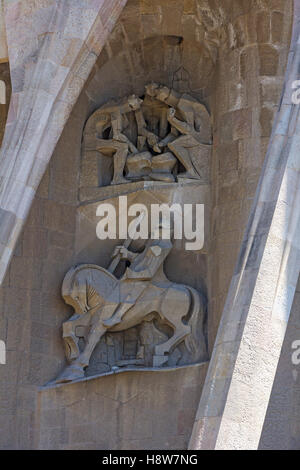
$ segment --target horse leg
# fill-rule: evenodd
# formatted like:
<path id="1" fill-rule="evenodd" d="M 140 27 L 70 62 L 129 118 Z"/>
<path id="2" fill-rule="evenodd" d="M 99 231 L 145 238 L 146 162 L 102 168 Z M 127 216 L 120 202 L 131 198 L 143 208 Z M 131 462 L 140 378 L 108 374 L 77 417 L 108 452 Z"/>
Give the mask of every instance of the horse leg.
<path id="1" fill-rule="evenodd" d="M 191 327 L 182 323 L 182 318 L 188 313 L 190 306 L 190 295 L 186 292 L 180 291 L 171 287 L 162 305 L 161 315 L 174 330 L 173 336 L 163 343 L 155 347 L 155 355 L 153 359 L 153 365 L 157 367 L 167 362 L 168 358 L 167 354 L 173 349 L 191 333 Z"/>
<path id="2" fill-rule="evenodd" d="M 187 336 L 191 333 L 191 327 L 187 325 L 184 325 L 180 320 L 180 324 L 176 325 L 176 328 L 172 337 L 166 342 L 155 347 L 155 354 L 158 356 L 163 356 L 168 353 L 173 349 Z"/>
<path id="3" fill-rule="evenodd" d="M 69 382 L 84 377 L 84 370 L 89 364 L 90 359 L 93 352 L 101 337 L 105 334 L 107 330 L 98 319 L 98 322 L 92 326 L 91 330 L 89 334 L 86 346 L 84 350 L 72 364 L 66 368 L 56 381 L 56 383 Z"/>
<path id="4" fill-rule="evenodd" d="M 79 357 L 80 353 L 78 342 L 79 340 L 78 336 L 76 335 L 76 331 L 77 327 L 86 327 L 90 321 L 90 317 L 89 313 L 84 315 L 75 315 L 67 321 L 63 323 L 63 338 L 65 345 L 66 356 L 68 361 L 71 362 Z"/>

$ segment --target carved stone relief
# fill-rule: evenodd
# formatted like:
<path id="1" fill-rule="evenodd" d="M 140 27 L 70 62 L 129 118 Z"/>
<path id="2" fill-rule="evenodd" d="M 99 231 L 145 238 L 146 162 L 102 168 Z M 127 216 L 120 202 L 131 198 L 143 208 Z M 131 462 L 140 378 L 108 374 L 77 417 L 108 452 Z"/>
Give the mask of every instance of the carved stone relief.
<path id="1" fill-rule="evenodd" d="M 206 272 L 205 260 L 201 269 L 201 281 L 172 274 L 173 282 L 165 273 L 166 262 L 174 265 L 174 258 L 188 260 L 186 267 L 195 261 L 183 251 L 183 240 L 169 240 L 155 239 L 149 235 L 149 240 L 137 246 L 130 240 L 112 250 L 112 245 L 96 239 L 96 207 L 101 200 L 116 206 L 118 195 L 127 194 L 128 205 L 142 203 L 149 209 L 152 204 L 204 204 L 209 207 L 210 189 L 210 160 L 212 144 L 211 118 L 205 107 L 188 94 L 178 90 L 179 83 L 184 86 L 185 75 L 181 69 L 175 89 L 153 83 L 146 86 L 144 97 L 132 95 L 118 102 L 109 102 L 100 107 L 88 120 L 84 132 L 81 177 L 81 188 L 98 190 L 87 191 L 79 206 L 76 233 L 76 253 L 80 263 L 66 274 L 62 288 L 62 295 L 66 303 L 73 307 L 74 313 L 70 319 L 63 324 L 63 338 L 68 366 L 54 382 L 61 383 L 112 371 L 118 368 L 159 367 L 187 365 L 207 360 L 206 329 L 206 303 L 203 286 Z M 206 210 L 205 232 L 210 227 L 208 210 Z M 206 239 L 198 263 L 207 253 Z M 97 264 L 93 264 L 99 253 L 101 243 L 101 261 Z M 111 261 L 109 265 L 108 258 L 111 253 Z"/>
<path id="2" fill-rule="evenodd" d="M 205 335 L 206 307 L 204 297 L 192 287 L 172 282 L 164 274 L 164 262 L 173 248 L 172 240 L 159 240 L 149 239 L 140 253 L 135 253 L 129 249 L 130 239 L 122 246 L 117 246 L 112 255 L 110 266 L 106 269 L 93 264 L 80 265 L 72 269 L 66 274 L 62 288 L 62 295 L 65 301 L 74 308 L 75 313 L 63 326 L 63 336 L 67 358 L 70 364 L 57 379 L 57 384 L 85 377 L 85 369 L 89 366 L 92 355 L 101 338 L 106 335 L 106 345 L 111 346 L 115 363 L 113 367 L 132 366 L 144 366 L 161 367 L 167 365 L 176 365 L 181 358 L 184 364 L 207 360 L 207 351 Z M 132 335 L 132 341 L 127 341 L 126 359 L 121 360 L 117 358 L 117 348 L 112 334 L 125 330 Z M 127 266 L 119 279 L 113 273 L 121 260 L 127 260 Z M 157 319 L 157 328 L 151 328 L 146 323 Z M 153 362 L 149 365 L 149 358 Z"/>
<path id="3" fill-rule="evenodd" d="M 98 168 L 94 172 L 99 174 L 99 186 L 123 184 L 138 181 L 152 181 L 175 182 L 180 180 L 193 179 L 203 183 L 209 183 L 209 164 L 212 140 L 211 120 L 207 109 L 189 94 L 176 91 L 155 83 L 151 83 L 145 87 L 145 95 L 141 98 L 132 95 L 118 102 L 111 102 L 104 105 L 95 112 L 88 121 L 84 133 L 83 158 L 83 166 L 87 165 L 88 160 L 98 160 Z M 110 181 L 106 176 L 110 171 L 111 175 Z"/>

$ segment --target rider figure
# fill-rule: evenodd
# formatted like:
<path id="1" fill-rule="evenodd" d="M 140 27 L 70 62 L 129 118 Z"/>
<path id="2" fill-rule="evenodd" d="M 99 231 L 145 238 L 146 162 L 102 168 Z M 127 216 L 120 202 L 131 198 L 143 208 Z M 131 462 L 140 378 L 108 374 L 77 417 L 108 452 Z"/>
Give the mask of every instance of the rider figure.
<path id="1" fill-rule="evenodd" d="M 118 307 L 112 316 L 108 319 L 103 321 L 104 327 L 111 327 L 121 322 L 124 315 L 135 303 L 137 299 L 144 291 L 147 287 L 147 284 L 162 270 L 164 262 L 172 248 L 172 241 L 168 239 L 164 240 L 156 240 L 150 239 L 147 243 L 142 253 L 135 253 L 122 246 L 117 246 L 113 254 L 113 257 L 120 256 L 120 260 L 126 260 L 130 262 L 130 266 L 126 268 L 126 270 L 120 281 L 122 283 L 134 282 L 136 286 L 130 286 L 130 293 Z M 134 298 L 132 298 L 132 292 L 134 292 Z M 130 302 L 126 302 L 130 297 Z"/>

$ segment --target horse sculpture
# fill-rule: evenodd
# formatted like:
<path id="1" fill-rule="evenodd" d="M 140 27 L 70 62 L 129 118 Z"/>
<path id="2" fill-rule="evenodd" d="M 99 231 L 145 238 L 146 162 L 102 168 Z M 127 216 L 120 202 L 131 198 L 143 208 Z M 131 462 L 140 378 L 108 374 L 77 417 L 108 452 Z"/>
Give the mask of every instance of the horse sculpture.
<path id="1" fill-rule="evenodd" d="M 170 282 L 164 274 L 163 261 L 151 279 L 129 279 L 125 277 L 119 279 L 107 270 L 99 266 L 90 264 L 83 264 L 69 270 L 65 277 L 62 287 L 62 295 L 66 303 L 74 307 L 75 313 L 68 321 L 63 324 L 63 334 L 66 350 L 66 354 L 70 364 L 58 378 L 55 383 L 66 382 L 84 377 L 84 369 L 88 366 L 92 353 L 103 335 L 107 332 L 120 332 L 136 326 L 147 320 L 154 313 L 158 314 L 161 320 L 173 329 L 173 334 L 166 342 L 155 346 L 155 354 L 153 358 L 153 367 L 159 367 L 167 362 L 169 353 L 184 341 L 193 362 L 206 359 L 206 341 L 204 333 L 204 325 L 206 316 L 205 307 L 205 301 L 199 293 L 191 287 Z M 79 347 L 77 329 L 85 330 L 86 342 L 82 353 Z M 118 308 L 122 314 L 118 313 L 120 319 L 112 321 Z"/>

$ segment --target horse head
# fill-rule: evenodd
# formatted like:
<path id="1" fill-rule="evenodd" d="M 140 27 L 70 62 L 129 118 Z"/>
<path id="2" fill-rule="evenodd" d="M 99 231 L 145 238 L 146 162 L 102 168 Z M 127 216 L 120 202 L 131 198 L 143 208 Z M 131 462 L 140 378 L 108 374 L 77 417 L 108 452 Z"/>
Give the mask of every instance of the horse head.
<path id="1" fill-rule="evenodd" d="M 87 299 L 87 287 L 86 282 L 80 280 L 80 276 L 78 276 L 78 268 L 76 267 L 70 269 L 65 276 L 62 286 L 62 296 L 66 303 L 74 308 L 75 313 L 81 315 L 85 314 L 88 310 Z"/>
<path id="2" fill-rule="evenodd" d="M 95 265 L 83 264 L 70 269 L 65 276 L 62 286 L 62 296 L 66 303 L 70 305 L 74 308 L 76 314 L 83 315 L 87 313 L 90 310 L 101 304 L 105 303 L 105 300 L 117 285 L 118 281 L 113 275 L 103 268 Z"/>

